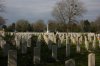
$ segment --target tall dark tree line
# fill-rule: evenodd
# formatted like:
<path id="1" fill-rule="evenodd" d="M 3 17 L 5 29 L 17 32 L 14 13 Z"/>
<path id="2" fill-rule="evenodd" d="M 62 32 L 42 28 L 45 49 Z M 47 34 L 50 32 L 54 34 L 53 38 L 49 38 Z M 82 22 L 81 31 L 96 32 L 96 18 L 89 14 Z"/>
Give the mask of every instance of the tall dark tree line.
<path id="1" fill-rule="evenodd" d="M 90 20 L 83 20 L 78 23 L 74 23 L 70 25 L 71 26 L 71 30 L 70 30 L 69 25 L 69 24 L 64 23 L 53 20 L 49 20 L 48 23 L 48 28 L 50 32 L 58 31 L 59 32 L 67 32 L 69 29 L 71 33 L 72 32 L 100 32 L 99 27 L 100 29 L 100 23 L 99 25 L 100 19 L 98 18 L 93 22 L 88 21 Z M 42 20 L 38 20 L 32 23 L 27 20 L 19 20 L 15 23 L 10 24 L 12 25 L 7 26 L 8 31 L 14 32 L 16 30 L 18 32 L 46 32 L 47 24 Z"/>

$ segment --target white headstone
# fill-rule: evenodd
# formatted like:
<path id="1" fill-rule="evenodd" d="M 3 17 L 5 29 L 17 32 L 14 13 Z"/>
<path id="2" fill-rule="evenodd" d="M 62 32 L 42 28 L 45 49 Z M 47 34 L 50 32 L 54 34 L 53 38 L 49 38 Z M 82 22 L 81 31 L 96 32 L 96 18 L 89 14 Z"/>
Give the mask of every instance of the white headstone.
<path id="1" fill-rule="evenodd" d="M 53 39 L 53 43 L 57 44 L 55 43 L 57 43 L 56 40 L 56 35 L 54 33 Z"/>
<path id="2" fill-rule="evenodd" d="M 75 61 L 72 59 L 65 61 L 65 66 L 75 66 Z"/>
<path id="3" fill-rule="evenodd" d="M 52 56 L 56 61 L 57 59 L 57 45 L 52 45 Z"/>
<path id="4" fill-rule="evenodd" d="M 2 40 L 0 40 L 0 47 L 3 48 L 4 48 L 4 46 L 6 43 L 6 41 Z"/>
<path id="5" fill-rule="evenodd" d="M 19 50 L 20 47 L 20 39 L 16 36 L 15 38 L 16 46 Z"/>
<path id="6" fill-rule="evenodd" d="M 53 42 L 49 41 L 48 47 L 51 51 L 52 47 L 52 43 Z"/>
<path id="7" fill-rule="evenodd" d="M 85 47 L 88 51 L 89 49 L 89 43 L 85 35 Z"/>
<path id="8" fill-rule="evenodd" d="M 94 36 L 93 45 L 93 49 L 97 48 L 96 47 L 96 36 Z"/>
<path id="9" fill-rule="evenodd" d="M 27 41 L 27 47 L 31 47 L 31 38 L 28 38 Z"/>
<path id="10" fill-rule="evenodd" d="M 40 47 L 41 49 L 41 41 L 42 37 L 43 36 L 39 35 L 36 43 L 36 47 Z"/>
<path id="11" fill-rule="evenodd" d="M 95 55 L 96 54 L 92 53 L 88 55 L 88 66 L 95 66 Z"/>
<path id="12" fill-rule="evenodd" d="M 3 48 L 3 52 L 4 56 L 7 56 L 8 54 L 9 48 L 10 50 L 10 45 L 9 44 L 5 44 Z"/>
<path id="13" fill-rule="evenodd" d="M 22 54 L 28 53 L 27 52 L 27 43 L 24 38 L 23 40 L 22 38 L 21 50 Z"/>
<path id="14" fill-rule="evenodd" d="M 70 38 L 66 37 L 66 57 L 70 56 L 70 48 L 69 39 Z"/>
<path id="15" fill-rule="evenodd" d="M 58 48 L 62 47 L 61 46 L 61 40 L 59 38 L 58 43 Z"/>
<path id="16" fill-rule="evenodd" d="M 43 36 L 45 41 L 48 46 L 49 43 L 49 36 L 50 35 L 46 34 L 44 35 Z"/>
<path id="17" fill-rule="evenodd" d="M 39 64 L 40 62 L 40 48 L 38 47 L 34 47 L 34 52 L 33 63 L 35 64 Z"/>
<path id="18" fill-rule="evenodd" d="M 80 38 L 77 38 L 76 50 L 79 54 L 81 49 L 80 47 L 79 40 L 78 39 Z"/>
<path id="19" fill-rule="evenodd" d="M 17 66 L 17 51 L 15 50 L 9 50 L 8 55 L 8 66 Z"/>

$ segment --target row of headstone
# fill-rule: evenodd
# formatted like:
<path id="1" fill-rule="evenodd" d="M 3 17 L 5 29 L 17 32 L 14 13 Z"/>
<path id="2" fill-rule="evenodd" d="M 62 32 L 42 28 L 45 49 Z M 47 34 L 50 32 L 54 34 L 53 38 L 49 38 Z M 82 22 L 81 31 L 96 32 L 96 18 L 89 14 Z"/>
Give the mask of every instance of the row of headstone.
<path id="1" fill-rule="evenodd" d="M 74 40 L 74 44 L 76 42 L 76 50 L 77 50 L 77 52 L 80 52 L 80 45 L 78 41 L 79 39 L 77 39 L 78 38 L 78 36 L 75 38 L 76 35 L 74 36 L 74 38 L 72 38 L 72 35 L 71 36 L 65 35 L 66 36 L 66 57 L 70 56 L 70 45 L 71 43 L 69 43 L 69 37 L 72 40 L 72 39 L 76 39 Z M 31 40 L 28 39 L 26 39 L 27 37 L 23 37 L 21 41 L 21 45 L 19 44 L 20 42 L 18 42 L 18 40 L 20 38 L 16 39 L 16 45 L 18 45 L 18 47 L 21 46 L 22 54 L 27 53 L 27 47 L 30 47 L 31 46 Z M 40 62 L 40 50 L 41 50 L 41 42 L 40 41 L 41 40 L 41 35 L 40 34 L 37 41 L 36 47 L 34 47 L 34 63 Z M 59 45 L 52 45 L 50 44 L 51 45 L 51 49 L 52 49 L 52 56 L 54 59 L 57 59 L 57 48 L 58 48 L 58 46 L 60 46 L 61 45 L 59 40 Z M 89 42 L 88 42 L 88 38 L 87 37 L 85 37 L 85 46 L 87 50 L 89 49 Z M 95 48 L 96 47 L 96 37 L 94 37 L 94 41 L 93 41 L 93 48 Z M 53 39 L 54 43 L 57 43 L 56 39 L 58 37 L 54 36 L 52 39 Z M 64 41 L 64 35 L 62 35 L 63 39 L 61 40 L 61 43 Z M 5 51 L 9 50 L 7 48 L 5 48 Z M 37 57 L 39 61 L 37 61 Z M 81 41 L 82 41 L 82 38 L 81 38 Z M 24 38 L 26 38 L 24 39 Z M 71 38 L 72 38 L 72 39 Z M 6 44 L 7 45 L 7 44 Z M 7 53 L 6 53 L 7 54 Z"/>
<path id="2" fill-rule="evenodd" d="M 72 40 L 73 43 L 76 43 L 77 48 L 80 47 L 79 45 L 82 42 L 82 36 L 80 40 L 78 40 L 79 43 L 77 44 L 76 40 L 77 40 L 77 37 L 75 38 L 76 35 L 73 34 L 70 36 L 70 38 Z M 55 40 L 55 36 L 54 39 L 52 38 L 54 40 L 54 42 L 58 44 L 58 47 L 61 47 L 62 40 L 64 41 L 64 35 L 62 35 L 63 38 L 61 40 L 60 37 L 59 38 L 58 42 Z M 15 38 L 15 41 L 16 41 L 16 46 L 20 48 L 21 45 L 20 44 L 22 42 L 20 41 L 21 39 L 20 38 Z M 89 49 L 89 42 L 87 37 L 85 37 L 85 46 L 87 50 Z M 31 39 L 26 36 L 26 38 L 28 38 L 28 39 L 25 39 L 25 41 L 28 41 L 26 42 L 27 43 L 27 47 L 30 47 L 31 46 Z M 93 48 L 95 49 L 96 46 L 96 37 L 94 36 L 94 40 L 93 40 Z M 49 47 L 51 49 L 51 43 L 49 41 L 50 40 L 48 36 L 48 39 L 47 39 L 48 45 L 50 45 Z M 69 36 L 66 33 L 65 36 Z M 61 36 L 58 33 L 57 35 Z M 50 36 L 53 37 L 53 36 Z M 49 34 L 48 35 L 49 36 Z M 52 35 L 52 34 L 51 35 Z M 100 40 L 99 41 L 100 41 Z M 1 45 L 2 45 L 2 44 Z"/>
<path id="3" fill-rule="evenodd" d="M 91 34 L 87 36 L 85 36 L 85 34 L 78 35 L 72 34 L 74 35 L 70 35 L 71 42 L 74 44 L 76 44 L 76 47 L 79 53 L 80 49 L 80 44 L 84 44 L 85 42 L 85 47 L 88 51 L 89 49 L 90 45 L 89 47 L 90 41 L 92 44 L 92 48 L 95 49 L 97 45 L 98 44 L 96 44 L 98 40 L 100 42 L 100 35 L 98 36 L 94 35 L 96 34 L 91 35 Z M 76 39 L 79 38 L 78 40 Z M 68 36 L 68 35 L 67 34 L 67 36 Z M 99 38 L 98 39 L 98 37 L 99 37 Z M 84 39 L 85 39 L 85 40 L 84 41 Z M 78 43 L 78 44 L 77 45 L 77 43 Z M 99 44 L 100 44 L 100 43 L 99 43 Z"/>
<path id="4" fill-rule="evenodd" d="M 15 50 L 9 50 L 8 55 L 8 66 L 17 66 L 17 51 Z M 33 59 L 34 63 L 35 64 L 41 63 L 40 62 L 40 51 L 38 47 L 35 47 L 34 50 L 34 61 Z M 88 56 L 88 66 L 95 66 L 95 54 L 94 53 L 90 53 Z M 65 66 L 75 66 L 75 60 L 71 59 L 70 59 L 66 61 L 65 62 Z M 54 58 L 58 56 L 55 55 L 55 51 L 53 55 Z M 54 47 L 55 47 L 55 46 L 54 45 Z M 37 51 L 37 52 L 36 53 L 36 51 Z"/>
<path id="5" fill-rule="evenodd" d="M 96 35 L 92 33 L 67 33 L 67 34 L 66 33 L 57 33 L 57 34 L 53 34 L 53 33 L 44 33 L 43 35 L 42 33 L 37 33 L 37 35 L 39 36 L 39 35 L 42 35 L 45 36 L 45 37 L 43 37 L 46 43 L 49 44 L 50 40 L 51 42 L 58 44 L 58 47 L 61 47 L 61 44 L 64 42 L 65 38 L 64 38 L 65 36 L 69 36 L 70 39 L 71 39 L 71 41 L 73 44 L 77 44 L 77 37 L 81 37 L 78 39 L 79 44 L 82 44 L 82 41 L 84 41 L 85 44 L 85 48 L 88 50 L 89 49 L 89 43 L 92 42 L 93 45 L 92 46 L 93 46 L 93 49 L 95 49 L 96 46 L 96 40 L 99 40 L 100 41 L 99 39 L 96 38 L 99 37 L 100 35 Z M 30 33 L 28 34 L 28 33 L 21 33 L 21 34 L 19 34 L 20 36 L 26 36 L 26 38 L 29 38 L 27 36 L 31 36 L 32 35 L 32 33 Z M 30 39 L 27 39 L 27 47 L 30 47 L 31 45 Z M 16 40 L 18 45 L 19 45 L 20 42 L 18 42 L 19 40 Z M 82 36 L 83 35 L 85 37 L 85 41 Z M 92 35 L 94 37 L 94 40 L 92 39 Z M 84 35 L 87 34 L 87 37 Z M 57 38 L 60 39 L 57 41 Z M 33 33 L 35 35 L 36 33 Z M 46 37 L 46 36 L 48 36 Z M 18 34 L 17 34 L 18 35 Z M 30 34 L 30 35 L 29 35 Z"/>

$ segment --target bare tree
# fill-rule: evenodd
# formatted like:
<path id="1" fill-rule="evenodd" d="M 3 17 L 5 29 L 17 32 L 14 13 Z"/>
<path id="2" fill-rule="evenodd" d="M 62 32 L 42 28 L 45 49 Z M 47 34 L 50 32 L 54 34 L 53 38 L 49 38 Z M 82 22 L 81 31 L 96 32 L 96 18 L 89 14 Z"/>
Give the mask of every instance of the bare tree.
<path id="1" fill-rule="evenodd" d="M 79 16 L 83 16 L 82 15 L 85 11 L 84 6 L 83 8 L 83 3 L 77 0 L 60 0 L 62 1 L 58 2 L 54 8 L 53 12 L 53 16 L 57 19 L 56 20 L 61 22 L 68 23 L 76 22 L 77 20 L 78 15 Z"/>
<path id="2" fill-rule="evenodd" d="M 6 23 L 4 18 L 0 16 L 0 26 L 5 24 Z"/>
<path id="3" fill-rule="evenodd" d="M 4 6 L 3 3 L 4 5 L 4 0 L 0 0 L 0 12 L 4 12 Z"/>
<path id="4" fill-rule="evenodd" d="M 43 20 L 40 19 L 38 20 L 32 24 L 33 30 L 36 32 L 41 32 L 45 31 L 46 27 L 46 26 Z"/>
<path id="5" fill-rule="evenodd" d="M 98 16 L 95 21 L 95 25 L 98 33 L 99 31 L 100 33 L 100 16 Z"/>
<path id="6" fill-rule="evenodd" d="M 6 0 L 0 0 L 0 13 L 2 13 L 3 11 L 4 13 L 4 1 Z M 4 19 L 1 15 L 1 14 L 0 15 L 0 26 L 4 25 L 6 23 L 6 19 Z"/>

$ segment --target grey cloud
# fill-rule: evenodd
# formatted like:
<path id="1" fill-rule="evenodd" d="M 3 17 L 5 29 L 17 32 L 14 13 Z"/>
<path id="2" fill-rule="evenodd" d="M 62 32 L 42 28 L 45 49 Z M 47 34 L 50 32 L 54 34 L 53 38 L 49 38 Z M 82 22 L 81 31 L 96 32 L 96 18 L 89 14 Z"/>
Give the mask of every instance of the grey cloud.
<path id="1" fill-rule="evenodd" d="M 7 20 L 10 22 L 16 22 L 16 20 L 25 18 L 26 19 L 31 20 L 29 21 L 34 21 L 40 19 L 44 19 L 46 21 L 52 18 L 51 14 L 52 10 L 55 5 L 59 0 L 6 0 L 5 7 L 6 5 L 6 12 L 4 17 L 9 19 Z M 99 8 L 100 4 L 100 0 L 80 0 L 83 1 L 84 5 L 87 9 L 87 13 L 85 15 L 84 13 L 84 18 L 87 18 L 91 20 L 96 18 L 96 15 L 97 17 L 99 13 L 100 15 L 100 6 Z"/>

